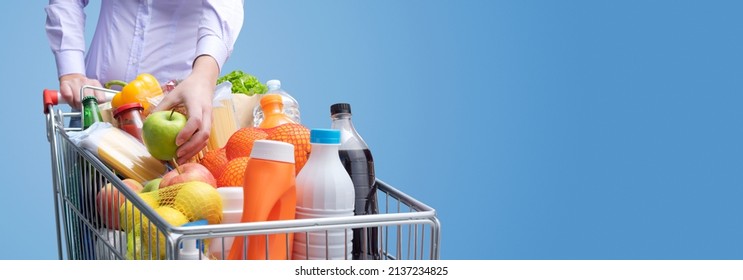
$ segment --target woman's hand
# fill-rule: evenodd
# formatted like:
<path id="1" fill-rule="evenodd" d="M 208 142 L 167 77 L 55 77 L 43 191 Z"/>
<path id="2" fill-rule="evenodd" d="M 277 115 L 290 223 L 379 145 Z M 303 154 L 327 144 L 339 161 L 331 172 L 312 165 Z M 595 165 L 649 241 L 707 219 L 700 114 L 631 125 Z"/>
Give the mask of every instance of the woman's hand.
<path id="1" fill-rule="evenodd" d="M 80 90 L 84 85 L 102 87 L 100 82 L 95 79 L 90 79 L 81 74 L 68 74 L 60 77 L 59 79 L 60 83 L 59 90 L 61 97 L 72 107 L 76 109 L 81 109 L 81 104 Z M 104 102 L 105 100 L 105 96 L 103 92 L 96 91 L 92 91 L 97 98 L 99 103 Z M 91 95 L 88 91 L 85 95 Z"/>
<path id="2" fill-rule="evenodd" d="M 206 146 L 209 136 L 211 127 L 213 95 L 216 87 L 216 83 L 219 73 L 218 63 L 210 56 L 203 55 L 198 57 L 195 61 L 191 74 L 176 86 L 172 91 L 165 95 L 160 104 L 156 107 L 154 111 L 168 110 L 178 105 L 182 104 L 186 107 L 188 114 L 188 120 L 185 126 L 176 138 L 176 143 L 179 147 L 177 151 L 177 162 L 180 164 L 184 163 L 198 153 Z"/>

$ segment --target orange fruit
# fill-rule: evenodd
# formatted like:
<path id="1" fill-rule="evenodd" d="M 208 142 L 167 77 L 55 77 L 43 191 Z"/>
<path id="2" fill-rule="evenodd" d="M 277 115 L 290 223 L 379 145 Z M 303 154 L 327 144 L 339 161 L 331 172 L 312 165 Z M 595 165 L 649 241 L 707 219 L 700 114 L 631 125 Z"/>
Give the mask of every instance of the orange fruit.
<path id="1" fill-rule="evenodd" d="M 228 140 L 225 146 L 226 154 L 228 160 L 232 160 L 241 157 L 249 157 L 252 149 L 253 143 L 256 140 L 260 140 L 265 139 L 268 135 L 266 132 L 259 128 L 251 127 L 242 128 L 235 132 Z"/>
<path id="2" fill-rule="evenodd" d="M 294 145 L 296 174 L 298 174 L 308 159 L 311 150 L 310 137 L 310 130 L 302 125 L 293 123 L 288 123 L 273 128 L 268 131 L 268 140 L 282 141 Z"/>
<path id="3" fill-rule="evenodd" d="M 225 147 L 217 150 L 212 150 L 206 153 L 202 159 L 201 159 L 200 163 L 208 169 L 212 174 L 215 178 L 219 178 L 223 171 L 229 161 L 227 158 Z"/>
<path id="4" fill-rule="evenodd" d="M 217 180 L 217 187 L 234 186 L 242 186 L 243 184 L 245 172 L 247 165 L 249 157 L 239 157 L 229 161 L 225 167 L 224 170 Z"/>

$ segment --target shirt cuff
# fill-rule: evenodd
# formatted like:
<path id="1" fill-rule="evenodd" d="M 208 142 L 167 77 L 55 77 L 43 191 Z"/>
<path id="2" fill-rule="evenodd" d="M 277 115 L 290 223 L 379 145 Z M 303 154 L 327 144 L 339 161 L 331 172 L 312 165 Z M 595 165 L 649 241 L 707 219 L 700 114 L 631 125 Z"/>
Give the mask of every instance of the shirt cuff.
<path id="1" fill-rule="evenodd" d="M 67 50 L 63 51 L 60 51 L 55 54 L 56 63 L 59 77 L 69 74 L 81 74 L 86 75 L 85 67 L 84 62 L 84 52 L 76 50 Z"/>
<path id="2" fill-rule="evenodd" d="M 200 38 L 197 45 L 197 48 L 195 57 L 198 57 L 202 55 L 208 55 L 213 57 L 217 61 L 220 71 L 221 71 L 223 65 L 226 61 L 230 53 L 227 47 L 223 41 L 218 37 L 214 35 L 207 35 Z"/>

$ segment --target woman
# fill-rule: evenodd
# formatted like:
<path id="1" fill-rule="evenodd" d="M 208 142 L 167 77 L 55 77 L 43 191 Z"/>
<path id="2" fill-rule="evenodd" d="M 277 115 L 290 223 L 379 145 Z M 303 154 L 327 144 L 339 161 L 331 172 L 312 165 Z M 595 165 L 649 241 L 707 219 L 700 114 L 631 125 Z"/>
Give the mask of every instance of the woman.
<path id="1" fill-rule="evenodd" d="M 183 164 L 206 146 L 210 131 L 212 98 L 220 70 L 230 55 L 243 23 L 243 0 L 214 0 L 192 1 L 168 0 L 102 0 L 97 26 L 89 48 L 86 54 L 84 33 L 86 0 L 51 0 L 46 9 L 47 14 L 46 31 L 56 62 L 60 84 L 59 88 L 62 97 L 76 109 L 80 109 L 79 90 L 84 85 L 100 86 L 102 81 L 118 80 L 129 81 L 141 73 L 150 73 L 163 82 L 176 79 L 182 79 L 178 86 L 165 97 L 155 110 L 165 110 L 182 103 L 189 112 L 188 122 L 177 138 L 176 143 L 179 147 L 176 160 Z M 93 92 L 99 100 L 103 101 L 102 94 Z"/>

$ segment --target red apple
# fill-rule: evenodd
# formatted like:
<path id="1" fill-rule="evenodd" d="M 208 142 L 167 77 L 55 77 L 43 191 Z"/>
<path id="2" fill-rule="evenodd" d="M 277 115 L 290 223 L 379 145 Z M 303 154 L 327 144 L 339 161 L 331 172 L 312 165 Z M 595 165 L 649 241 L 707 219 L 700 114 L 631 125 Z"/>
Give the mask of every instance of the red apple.
<path id="1" fill-rule="evenodd" d="M 103 223 L 110 229 L 119 230 L 119 211 L 120 207 L 126 200 L 124 194 L 121 194 L 118 189 L 114 187 L 109 183 L 100 189 L 96 197 L 96 209 L 99 216 Z M 123 182 L 131 189 L 138 194 L 143 188 L 141 184 L 135 180 L 131 179 L 124 179 Z"/>
<path id="2" fill-rule="evenodd" d="M 96 209 L 98 214 L 104 225 L 110 229 L 117 230 L 119 229 L 119 206 L 125 202 L 125 196 L 119 192 L 119 190 L 114 187 L 109 183 L 100 189 L 96 197 Z"/>
<path id="3" fill-rule="evenodd" d="M 135 192 L 138 193 L 142 191 L 144 187 L 141 183 L 133 179 L 124 179 L 123 182 L 131 189 Z"/>
<path id="4" fill-rule="evenodd" d="M 217 185 L 216 180 L 209 170 L 204 166 L 198 163 L 191 162 L 181 165 L 176 169 L 170 171 L 164 175 L 160 183 L 159 188 L 164 188 L 175 184 L 193 181 L 200 181 L 211 185 L 216 188 Z"/>

